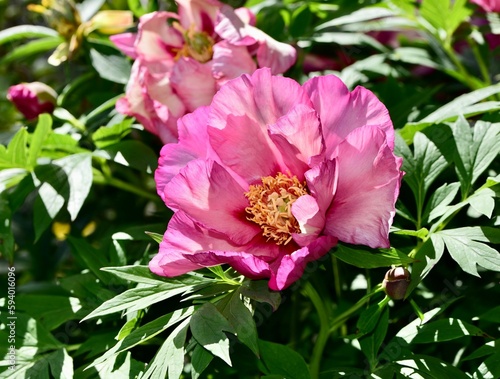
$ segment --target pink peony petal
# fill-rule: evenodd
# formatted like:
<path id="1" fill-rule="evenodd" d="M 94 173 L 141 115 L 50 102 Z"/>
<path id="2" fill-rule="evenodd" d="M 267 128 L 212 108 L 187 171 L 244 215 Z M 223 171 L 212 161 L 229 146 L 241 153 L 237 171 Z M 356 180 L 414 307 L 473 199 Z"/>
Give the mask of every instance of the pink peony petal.
<path id="1" fill-rule="evenodd" d="M 136 55 L 146 61 L 158 61 L 173 60 L 174 55 L 171 48 L 181 48 L 184 42 L 182 35 L 175 28 L 168 26 L 167 19 L 177 19 L 178 17 L 175 13 L 167 12 L 152 12 L 141 17 L 139 25 L 136 43 Z"/>
<path id="2" fill-rule="evenodd" d="M 210 145 L 205 142 L 208 140 L 207 126 L 209 111 L 208 107 L 200 107 L 194 112 L 186 115 L 178 120 L 179 144 L 167 144 L 161 149 L 158 167 L 155 173 L 155 179 L 159 196 L 165 201 L 164 187 L 184 167 L 191 161 L 200 158 L 216 158 Z"/>
<path id="3" fill-rule="evenodd" d="M 219 1 L 215 0 L 176 0 L 178 7 L 178 12 L 180 20 L 182 26 L 187 29 L 195 25 L 196 30 L 204 31 L 210 35 L 214 32 L 215 24 L 219 10 L 222 5 Z"/>
<path id="4" fill-rule="evenodd" d="M 316 110 L 319 114 L 325 138 L 325 144 L 327 147 L 326 156 L 330 157 L 336 147 L 353 130 L 368 125 L 377 125 L 386 133 L 389 146 L 394 147 L 394 135 L 393 126 L 386 108 L 370 91 L 362 87 L 357 87 L 354 91 L 350 92 L 342 81 L 336 76 L 331 75 L 322 77 L 315 77 L 309 80 L 304 84 L 304 88 L 310 96 Z"/>
<path id="5" fill-rule="evenodd" d="M 175 211 L 181 209 L 193 219 L 207 228 L 227 235 L 229 239 L 240 245 L 245 244 L 261 232 L 260 228 L 246 219 L 245 207 L 249 205 L 243 193 L 249 188 L 242 188 L 224 168 L 213 160 L 207 160 L 197 159 L 187 164 L 164 188 L 164 196 L 166 205 Z"/>
<path id="6" fill-rule="evenodd" d="M 122 33 L 120 34 L 112 35 L 109 37 L 115 46 L 125 54 L 131 58 L 135 60 L 138 56 L 135 50 L 135 45 L 137 34 L 135 33 Z"/>
<path id="7" fill-rule="evenodd" d="M 325 223 L 325 216 L 324 211 L 320 209 L 318 204 L 313 196 L 305 195 L 300 197 L 292 204 L 292 208 L 291 210 L 293 215 L 299 224 L 301 233 L 294 234 L 293 239 L 299 246 L 303 247 L 308 245 L 315 241 L 323 230 Z"/>
<path id="8" fill-rule="evenodd" d="M 314 167 L 305 173 L 305 177 L 309 191 L 313 195 L 317 202 L 320 210 L 325 214 L 329 208 L 335 195 L 337 188 L 338 175 L 337 160 L 327 160 Z"/>
<path id="9" fill-rule="evenodd" d="M 251 27 L 245 23 L 231 7 L 225 5 L 220 10 L 217 20 L 215 31 L 222 39 L 235 46 L 250 46 L 256 44 L 257 40 L 248 35 L 248 27 Z"/>
<path id="10" fill-rule="evenodd" d="M 296 281 L 301 278 L 306 268 L 307 263 L 318 259 L 327 254 L 330 249 L 336 245 L 338 239 L 328 236 L 321 236 L 308 246 L 300 249 L 288 255 L 284 255 L 280 260 L 271 265 L 271 277 L 269 283 L 270 290 L 282 290 L 286 288 Z"/>
<path id="11" fill-rule="evenodd" d="M 260 67 L 269 67 L 273 74 L 278 74 L 283 73 L 289 69 L 296 61 L 297 55 L 295 48 L 288 44 L 277 41 L 257 28 L 251 27 L 250 35 L 259 41 L 259 46 L 257 52 L 257 60 Z"/>
<path id="12" fill-rule="evenodd" d="M 283 156 L 287 166 L 291 173 L 298 176 L 300 180 L 303 180 L 303 173 L 309 169 L 309 165 L 312 157 L 320 155 L 324 149 L 320 123 L 316 111 L 308 106 L 302 104 L 298 104 L 285 115 L 278 119 L 276 123 L 268 126 L 271 138 L 278 148 Z"/>
<path id="13" fill-rule="evenodd" d="M 401 176 L 400 168 L 401 160 L 395 157 L 392 150 L 388 145 L 386 135 L 383 130 L 375 126 L 366 126 L 355 130 L 337 148 L 338 172 L 338 186 L 332 206 L 327 215 L 325 234 L 334 236 L 344 242 L 367 245 L 373 248 L 386 248 L 390 246 L 388 238 L 389 228 L 395 213 L 395 204 L 399 191 Z"/>
<path id="14" fill-rule="evenodd" d="M 235 78 L 243 74 L 251 74 L 257 69 L 256 65 L 246 47 L 242 46 L 235 46 L 230 44 L 225 41 L 221 41 L 213 46 L 213 54 L 212 71 L 214 78 L 218 79 L 218 84 L 221 85 L 227 80 Z"/>
<path id="15" fill-rule="evenodd" d="M 191 58 L 180 58 L 173 67 L 170 79 L 172 87 L 185 105 L 188 112 L 192 112 L 197 108 L 201 106 L 209 105 L 216 91 L 216 82 L 212 75 L 212 69 L 210 64 L 203 64 Z"/>

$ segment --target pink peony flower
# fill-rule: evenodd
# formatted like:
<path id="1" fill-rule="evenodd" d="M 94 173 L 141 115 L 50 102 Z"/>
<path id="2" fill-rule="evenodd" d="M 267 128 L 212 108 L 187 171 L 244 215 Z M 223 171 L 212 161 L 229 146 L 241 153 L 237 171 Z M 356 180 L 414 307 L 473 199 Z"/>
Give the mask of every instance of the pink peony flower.
<path id="1" fill-rule="evenodd" d="M 500 0 L 470 0 L 474 3 L 478 5 L 488 12 L 500 12 Z"/>
<path id="2" fill-rule="evenodd" d="M 177 119 L 187 113 L 194 111 L 197 107 L 210 104 L 213 97 L 223 83 L 244 73 L 252 73 L 259 67 L 270 67 L 274 74 L 283 73 L 296 61 L 296 51 L 292 46 L 276 41 L 258 29 L 254 27 L 255 17 L 248 9 L 241 8 L 236 10 L 215 0 L 178 0 L 178 14 L 167 12 L 156 12 L 142 16 L 139 22 L 138 33 L 126 33 L 112 36 L 111 39 L 120 50 L 135 60 L 125 96 L 117 102 L 117 110 L 121 113 L 135 117 L 149 131 L 160 136 L 165 143 L 177 141 Z"/>
<path id="3" fill-rule="evenodd" d="M 150 263 L 150 269 L 158 275 L 171 277 L 204 267 L 227 263 L 247 277 L 255 279 L 270 278 L 269 287 L 274 290 L 282 290 L 301 277 L 307 263 L 326 254 L 338 241 L 389 248 L 388 232 L 393 218 L 402 175 L 400 158 L 394 155 L 394 130 L 387 109 L 371 92 L 360 86 L 351 92 L 336 76 L 314 77 L 301 86 L 291 79 L 272 75 L 270 69 L 259 69 L 251 75 L 245 74 L 222 87 L 208 107 L 201 107 L 179 120 L 179 143 L 164 145 L 155 174 L 158 194 L 174 212 L 157 254 Z"/>
<path id="4" fill-rule="evenodd" d="M 7 99 L 12 102 L 21 113 L 29 120 L 35 119 L 42 113 L 52 113 L 55 107 L 57 94 L 51 87 L 41 82 L 32 82 L 30 83 L 23 83 L 10 87 L 7 94 Z"/>

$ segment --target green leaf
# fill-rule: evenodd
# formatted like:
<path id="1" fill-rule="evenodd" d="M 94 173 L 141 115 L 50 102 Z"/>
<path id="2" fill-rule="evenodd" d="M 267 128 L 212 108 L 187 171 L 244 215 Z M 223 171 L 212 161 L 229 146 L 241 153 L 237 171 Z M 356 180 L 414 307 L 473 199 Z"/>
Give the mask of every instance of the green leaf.
<path id="1" fill-rule="evenodd" d="M 189 308 L 180 309 L 168 314 L 162 316 L 146 324 L 139 327 L 126 336 L 110 349 L 108 349 L 103 355 L 92 362 L 90 367 L 99 365 L 109 360 L 113 357 L 120 353 L 130 349 L 136 346 L 144 343 L 176 324 L 190 317 L 194 311 L 194 307 L 187 307 Z"/>
<path id="2" fill-rule="evenodd" d="M 163 240 L 163 236 L 162 234 L 146 231 L 145 234 L 147 235 L 157 243 L 160 244 Z"/>
<path id="3" fill-rule="evenodd" d="M 290 25 L 289 30 L 291 36 L 296 38 L 304 36 L 306 33 L 308 28 L 311 23 L 313 16 L 308 4 L 304 4 L 293 11 Z"/>
<path id="4" fill-rule="evenodd" d="M 265 368 L 265 375 L 281 375 L 287 379 L 310 379 L 311 377 L 308 366 L 301 355 L 287 346 L 267 341 L 259 340 L 259 350 L 261 354 L 261 360 Z"/>
<path id="5" fill-rule="evenodd" d="M 109 146 L 102 150 L 95 151 L 95 154 L 106 159 L 115 161 L 117 163 L 127 166 L 149 173 L 153 172 L 156 168 L 158 164 L 158 157 L 152 149 L 140 141 L 134 140 L 128 140 L 126 141 L 122 141 L 111 146 Z"/>
<path id="6" fill-rule="evenodd" d="M 374 330 L 377 325 L 382 314 L 386 308 L 386 303 L 377 303 L 373 304 L 367 308 L 361 313 L 356 325 L 358 330 L 357 333 L 364 334 L 370 333 Z"/>
<path id="7" fill-rule="evenodd" d="M 458 191 L 460 187 L 459 183 L 455 182 L 450 184 L 446 183 L 437 189 L 431 196 L 428 201 L 422 217 L 426 221 L 431 221 L 441 216 L 445 213 L 448 208 L 447 206 L 454 200 Z"/>
<path id="8" fill-rule="evenodd" d="M 463 21 L 472 13 L 465 5 L 467 0 L 456 0 L 450 3 L 450 0 L 423 0 L 420 9 L 420 13 L 434 28 L 434 34 L 442 40 L 446 42 L 450 40 L 452 35 L 461 23 Z"/>
<path id="9" fill-rule="evenodd" d="M 165 279 L 156 275 L 152 273 L 148 266 L 132 265 L 134 266 L 108 267 L 104 267 L 100 270 L 108 272 L 120 278 L 134 282 L 139 283 L 151 285 L 159 285 L 165 283 Z"/>
<path id="10" fill-rule="evenodd" d="M 153 304 L 158 302 L 189 291 L 197 287 L 195 283 L 201 282 L 193 280 L 194 276 L 186 276 L 183 278 L 172 279 L 159 285 L 151 286 L 142 286 L 130 289 L 118 295 L 104 303 L 88 315 L 81 321 L 125 310 L 129 313 L 140 309 L 144 309 Z"/>
<path id="11" fill-rule="evenodd" d="M 447 318 L 428 323 L 415 330 L 416 334 L 411 338 L 413 343 L 429 343 L 442 342 L 452 340 L 466 336 L 478 336 L 487 337 L 487 335 L 480 329 L 470 324 L 459 319 Z"/>
<path id="12" fill-rule="evenodd" d="M 355 248 L 349 247 L 343 244 L 339 244 L 333 254 L 339 259 L 349 264 L 362 268 L 368 268 L 387 267 L 393 265 L 406 265 L 414 261 L 406 255 L 393 248 L 389 249 L 380 249 L 374 252 L 360 248 Z"/>
<path id="13" fill-rule="evenodd" d="M 279 292 L 270 290 L 268 284 L 268 280 L 245 280 L 241 287 L 241 291 L 242 295 L 259 302 L 263 302 L 267 303 L 272 306 L 273 311 L 277 310 L 281 302 L 281 296 Z"/>
<path id="14" fill-rule="evenodd" d="M 19 168 L 11 168 L 9 169 L 0 169 L 0 193 L 3 192 L 7 189 L 15 186 L 22 182 L 27 176 L 28 172 L 27 170 Z"/>
<path id="15" fill-rule="evenodd" d="M 141 318 L 136 316 L 128 320 L 120 329 L 117 336 L 114 339 L 121 340 L 129 335 L 137 326 Z"/>
<path id="16" fill-rule="evenodd" d="M 73 369 L 73 360 L 70 356 L 65 349 L 59 349 L 47 357 L 51 372 L 54 378 L 67 379 L 72 379 L 74 374 Z"/>
<path id="17" fill-rule="evenodd" d="M 19 25 L 0 31 L 0 45 L 17 40 L 27 38 L 55 37 L 57 37 L 60 35 L 54 29 L 42 26 L 28 25 Z"/>
<path id="18" fill-rule="evenodd" d="M 418 214 L 422 214 L 424 207 L 424 203 L 427 192 L 432 184 L 443 171 L 445 170 L 449 163 L 441 148 L 444 143 L 448 141 L 447 136 L 443 135 L 440 139 L 440 144 L 436 143 L 423 133 L 419 132 L 415 134 L 414 143 L 414 150 L 413 154 L 403 141 L 399 138 L 396 138 L 396 146 L 395 150 L 396 154 L 403 157 L 403 163 L 402 170 L 406 172 L 404 180 L 410 187 L 414 195 L 417 206 L 417 210 Z"/>
<path id="19" fill-rule="evenodd" d="M 387 307 L 382 307 L 378 313 L 378 316 L 375 325 L 373 326 L 374 330 L 358 339 L 361 349 L 369 361 L 372 362 L 372 366 L 376 361 L 376 357 L 379 350 L 385 338 L 387 332 L 389 319 L 389 311 Z"/>
<path id="20" fill-rule="evenodd" d="M 61 167 L 67 176 L 67 182 L 69 186 L 69 197 L 67 205 L 67 209 L 73 222 L 75 220 L 82 206 L 90 191 L 92 184 L 93 175 L 92 170 L 92 157 L 90 153 L 83 153 L 79 154 L 74 154 L 54 161 L 53 163 Z"/>
<path id="21" fill-rule="evenodd" d="M 38 122 L 36 126 L 35 130 L 31 138 L 28 156 L 28 161 L 30 166 L 33 167 L 35 166 L 43 145 L 45 141 L 48 137 L 52 131 L 52 121 L 51 117 L 47 114 L 41 114 L 38 118 Z"/>
<path id="22" fill-rule="evenodd" d="M 168 371 L 168 379 L 179 379 L 182 373 L 184 365 L 184 346 L 187 332 L 189 325 L 189 319 L 182 322 L 168 337 L 158 351 L 154 358 L 150 363 L 148 369 L 141 378 L 142 379 L 150 378 L 153 379 L 163 379 L 167 378 L 167 369 Z"/>
<path id="23" fill-rule="evenodd" d="M 60 36 L 52 37 L 42 38 L 29 42 L 22 45 L 13 49 L 0 60 L 0 65 L 6 65 L 13 62 L 17 60 L 25 59 L 31 56 L 39 54 L 55 48 L 64 41 Z"/>
<path id="24" fill-rule="evenodd" d="M 127 135 L 131 132 L 132 119 L 127 119 L 122 122 L 111 126 L 104 126 L 100 128 L 92 134 L 92 138 L 97 148 L 101 149 L 110 146 L 119 142 Z"/>
<path id="25" fill-rule="evenodd" d="M 14 262 L 13 261 L 14 253 L 14 237 L 12 231 L 12 213 L 8 202 L 2 194 L 0 194 L 0 215 L 2 215 L 0 219 L 0 254 L 4 259 L 10 263 Z"/>
<path id="26" fill-rule="evenodd" d="M 71 248 L 73 254 L 83 267 L 87 268 L 98 278 L 105 284 L 112 282 L 112 281 L 120 283 L 120 281 L 109 274 L 101 270 L 101 268 L 110 265 L 102 252 L 96 249 L 85 240 L 82 238 L 77 238 L 70 236 L 68 236 L 67 240 Z"/>
<path id="27" fill-rule="evenodd" d="M 418 333 L 422 325 L 426 324 L 437 315 L 445 309 L 445 305 L 435 308 L 423 314 L 423 321 L 417 318 L 408 324 L 404 327 L 396 334 L 395 339 L 400 339 L 407 343 L 407 344 L 411 344 Z"/>
<path id="28" fill-rule="evenodd" d="M 410 358 L 397 361 L 396 364 L 405 368 L 400 372 L 406 377 L 422 377 L 418 374 L 426 375 L 427 378 L 452 379 L 469 379 L 469 377 L 457 368 L 437 358 L 415 354 Z"/>
<path id="29" fill-rule="evenodd" d="M 191 319 L 190 324 L 191 331 L 196 341 L 215 356 L 220 358 L 229 365 L 231 366 L 231 360 L 229 354 L 229 340 L 225 332 L 236 334 L 236 331 L 233 326 L 219 311 L 212 303 L 205 303 L 194 313 Z"/>
<path id="30" fill-rule="evenodd" d="M 402 128 L 399 133 L 409 145 L 411 144 L 414 136 L 417 131 L 421 131 L 432 125 L 442 123 L 446 121 L 454 121 L 461 115 L 467 117 L 478 113 L 483 113 L 491 110 L 495 110 L 498 105 L 492 104 L 486 107 L 482 106 L 480 102 L 485 99 L 500 92 L 500 84 L 496 84 L 491 86 L 479 89 L 460 96 L 456 98 L 447 104 L 441 107 L 420 121 L 409 123 Z M 476 109 L 479 104 L 483 108 Z"/>
<path id="31" fill-rule="evenodd" d="M 453 135 L 454 135 L 458 154 L 458 159 L 456 163 L 456 170 L 461 183 L 462 195 L 465 197 L 469 192 L 471 187 L 482 173 L 488 168 L 491 163 L 498 155 L 500 151 L 500 123 L 492 124 L 480 121 L 477 122 L 472 129 L 464 118 L 460 117 L 452 127 Z"/>
<path id="32" fill-rule="evenodd" d="M 496 378 L 500 377 L 500 352 L 498 352 L 488 358 L 483 362 L 482 362 L 478 368 L 473 374 L 472 378 L 477 379 Z"/>
<path id="33" fill-rule="evenodd" d="M 48 330 L 52 330 L 56 328 L 67 321 L 74 319 L 79 319 L 82 315 L 82 305 L 79 299 L 75 297 L 35 294 L 19 294 L 16 299 L 16 305 L 17 309 L 26 313 L 35 318 Z"/>
<path id="34" fill-rule="evenodd" d="M 130 78 L 131 66 L 129 60 L 125 57 L 121 55 L 104 54 L 92 48 L 90 50 L 90 54 L 92 65 L 103 79 L 122 84 L 126 84 Z"/>
<path id="35" fill-rule="evenodd" d="M 465 361 L 483 357 L 486 356 L 500 353 L 500 340 L 496 340 L 487 342 L 482 346 L 469 355 L 461 359 L 463 360 L 461 361 Z"/>
<path id="36" fill-rule="evenodd" d="M 197 343 L 192 354 L 191 360 L 192 368 L 192 379 L 198 379 L 202 373 L 208 366 L 213 359 L 214 356 L 207 350 Z"/>
<path id="37" fill-rule="evenodd" d="M 500 253 L 494 249 L 482 242 L 478 242 L 475 232 L 478 230 L 474 228 L 458 228 L 456 229 L 440 231 L 433 235 L 443 240 L 451 256 L 461 267 L 464 271 L 472 275 L 479 276 L 476 265 L 494 271 L 500 271 Z M 479 241 L 482 241 L 481 236 L 479 236 Z M 469 234 L 472 229 L 474 232 Z"/>
<path id="38" fill-rule="evenodd" d="M 28 134 L 27 129 L 23 127 L 17 132 L 9 143 L 7 149 L 7 154 L 6 158 L 10 161 L 10 166 L 6 166 L 8 167 L 27 168 L 27 155 L 28 157 L 27 142 Z"/>
<path id="39" fill-rule="evenodd" d="M 441 239 L 436 237 L 434 234 L 431 234 L 429 239 L 420 247 L 414 257 L 414 262 L 412 265 L 411 281 L 406 292 L 406 299 L 417 286 L 427 275 L 442 257 L 444 250 L 444 245 Z"/>
<path id="40" fill-rule="evenodd" d="M 318 25 L 315 29 L 316 31 L 328 28 L 349 24 L 356 23 L 360 23 L 365 21 L 382 19 L 380 18 L 395 16 L 395 12 L 386 8 L 380 7 L 366 7 L 355 11 L 347 15 L 339 17 L 336 17 L 322 24 Z"/>
<path id="41" fill-rule="evenodd" d="M 157 7 L 155 1 L 149 0 L 146 2 L 138 0 L 127 0 L 128 7 L 134 14 L 138 18 L 147 13 L 149 13 L 153 12 L 157 10 Z"/>
<path id="42" fill-rule="evenodd" d="M 37 197 L 35 198 L 34 207 L 34 217 L 33 215 L 35 234 L 35 242 L 38 240 L 49 226 L 54 218 L 62 208 L 64 204 L 64 199 L 49 183 L 43 183 L 39 189 Z"/>
<path id="43" fill-rule="evenodd" d="M 231 323 L 236 333 L 237 338 L 251 350 L 257 356 L 259 356 L 258 345 L 258 338 L 256 324 L 249 309 L 245 306 L 241 297 L 241 292 L 238 288 L 216 303 L 216 306 L 224 317 Z"/>

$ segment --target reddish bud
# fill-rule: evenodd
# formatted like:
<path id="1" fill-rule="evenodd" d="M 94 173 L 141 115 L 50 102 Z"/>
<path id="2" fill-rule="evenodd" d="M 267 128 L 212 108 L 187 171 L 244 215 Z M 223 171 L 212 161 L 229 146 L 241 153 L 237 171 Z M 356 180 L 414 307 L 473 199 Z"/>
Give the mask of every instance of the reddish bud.
<path id="1" fill-rule="evenodd" d="M 387 271 L 383 281 L 382 285 L 386 293 L 391 299 L 396 300 L 400 300 L 404 298 L 407 289 L 410 282 L 410 272 L 406 268 L 402 267 L 397 267 Z"/>
<path id="2" fill-rule="evenodd" d="M 29 120 L 35 119 L 40 113 L 52 113 L 55 107 L 57 94 L 52 88 L 45 84 L 40 82 L 34 82 L 30 83 L 23 83 L 10 87 L 7 94 L 8 100 L 12 102 L 21 113 Z"/>

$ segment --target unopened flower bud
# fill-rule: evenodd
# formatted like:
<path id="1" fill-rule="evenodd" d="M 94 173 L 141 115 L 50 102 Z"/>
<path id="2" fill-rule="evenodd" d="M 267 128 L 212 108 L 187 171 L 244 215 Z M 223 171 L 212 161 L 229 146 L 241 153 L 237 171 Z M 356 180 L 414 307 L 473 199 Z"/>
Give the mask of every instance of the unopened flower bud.
<path id="1" fill-rule="evenodd" d="M 406 268 L 402 267 L 397 267 L 389 270 L 385 275 L 382 285 L 386 293 L 391 299 L 396 300 L 400 300 L 404 298 L 407 289 L 410 282 L 410 272 Z"/>
<path id="2" fill-rule="evenodd" d="M 52 113 L 55 107 L 57 94 L 52 88 L 45 84 L 40 82 L 32 82 L 30 83 L 23 83 L 10 87 L 7 94 L 8 100 L 12 102 L 21 113 L 29 120 L 35 119 L 37 117 L 42 113 Z"/>

